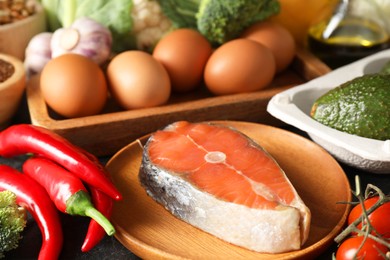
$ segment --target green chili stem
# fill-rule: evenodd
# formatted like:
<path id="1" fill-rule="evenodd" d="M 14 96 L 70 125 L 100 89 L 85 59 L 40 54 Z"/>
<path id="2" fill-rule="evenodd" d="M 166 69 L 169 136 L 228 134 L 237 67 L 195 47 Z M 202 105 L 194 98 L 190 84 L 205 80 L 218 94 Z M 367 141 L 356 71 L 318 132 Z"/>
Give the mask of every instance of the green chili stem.
<path id="1" fill-rule="evenodd" d="M 101 225 L 108 235 L 111 236 L 115 233 L 115 229 L 112 224 L 108 221 L 105 220 L 107 220 L 105 216 L 96 209 L 94 208 L 90 208 L 86 209 L 85 215 L 92 218 L 93 219 L 100 225 Z"/>
<path id="2" fill-rule="evenodd" d="M 100 225 L 101 225 L 108 235 L 112 236 L 115 232 L 115 229 L 108 219 L 94 207 L 91 201 L 88 193 L 82 190 L 80 190 L 72 195 L 66 202 L 66 212 L 69 214 L 74 215 L 87 216 L 93 219 Z"/>

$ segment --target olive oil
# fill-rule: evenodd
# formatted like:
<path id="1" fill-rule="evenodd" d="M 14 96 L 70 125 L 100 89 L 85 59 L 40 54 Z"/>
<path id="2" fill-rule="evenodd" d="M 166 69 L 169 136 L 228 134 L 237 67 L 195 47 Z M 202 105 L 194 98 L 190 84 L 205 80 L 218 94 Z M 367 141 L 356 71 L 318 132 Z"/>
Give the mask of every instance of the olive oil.
<path id="1" fill-rule="evenodd" d="M 309 28 L 308 35 L 308 46 L 310 51 L 331 67 L 334 68 L 347 64 L 387 48 L 390 46 L 389 35 L 385 28 L 384 28 L 372 20 L 365 18 L 354 16 L 346 16 L 332 30 L 330 33 L 326 31 L 329 27 L 329 21 L 324 21 Z"/>

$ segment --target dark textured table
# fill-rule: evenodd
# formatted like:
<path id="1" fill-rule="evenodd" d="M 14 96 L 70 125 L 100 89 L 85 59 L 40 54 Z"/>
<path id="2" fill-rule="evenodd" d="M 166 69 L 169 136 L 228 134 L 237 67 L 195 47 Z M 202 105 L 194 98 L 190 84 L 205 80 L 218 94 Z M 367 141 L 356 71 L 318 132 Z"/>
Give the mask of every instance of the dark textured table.
<path id="1" fill-rule="evenodd" d="M 61 213 L 61 218 L 64 234 L 64 243 L 62 253 L 59 259 L 114 259 L 118 260 L 125 259 L 139 259 L 115 239 L 115 237 L 105 237 L 100 244 L 87 253 L 82 253 L 80 249 L 84 239 L 89 222 L 89 218 L 69 216 Z M 28 224 L 24 232 L 24 236 L 18 248 L 6 254 L 6 259 L 36 259 L 38 255 L 41 245 L 41 234 L 39 229 L 34 220 L 29 217 Z M 390 175 L 382 175 L 366 172 L 341 164 L 350 181 L 351 188 L 355 188 L 354 175 L 359 175 L 361 179 L 361 187 L 365 188 L 368 183 L 374 184 L 383 190 L 386 194 L 390 194 Z M 29 123 L 30 121 L 26 102 L 25 97 L 11 124 L 24 123 Z M 7 164 L 20 170 L 22 164 L 26 157 L 21 157 L 9 159 L 0 158 L 0 163 Z M 328 250 L 321 255 L 318 259 L 332 259 L 332 254 L 338 246 L 334 243 Z M 286 129 L 306 137 L 306 134 L 292 127 L 287 126 Z M 109 158 L 100 158 L 104 164 Z"/>

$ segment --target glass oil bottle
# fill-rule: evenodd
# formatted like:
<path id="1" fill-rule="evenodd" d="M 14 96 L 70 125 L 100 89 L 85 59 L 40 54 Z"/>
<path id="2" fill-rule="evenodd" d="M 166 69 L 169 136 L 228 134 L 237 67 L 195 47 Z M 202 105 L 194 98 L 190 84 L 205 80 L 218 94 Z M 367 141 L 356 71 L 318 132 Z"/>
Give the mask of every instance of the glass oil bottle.
<path id="1" fill-rule="evenodd" d="M 345 65 L 374 53 L 390 47 L 390 35 L 386 28 L 386 24 L 388 18 L 384 17 L 379 7 L 373 1 L 367 0 L 341 0 L 331 16 L 311 26 L 308 31 L 307 45 L 311 52 L 332 68 L 336 68 Z"/>

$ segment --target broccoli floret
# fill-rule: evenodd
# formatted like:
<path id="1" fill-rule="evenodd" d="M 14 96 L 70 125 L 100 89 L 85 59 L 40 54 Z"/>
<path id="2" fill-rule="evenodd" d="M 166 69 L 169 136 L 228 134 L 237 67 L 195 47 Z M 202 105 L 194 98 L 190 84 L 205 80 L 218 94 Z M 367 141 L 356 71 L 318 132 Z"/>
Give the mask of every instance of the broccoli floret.
<path id="1" fill-rule="evenodd" d="M 4 253 L 18 247 L 19 240 L 22 238 L 22 232 L 25 228 L 27 219 L 25 211 L 20 209 L 16 202 L 16 195 L 10 191 L 4 191 L 0 192 L 0 258 L 4 257 Z"/>
<path id="2" fill-rule="evenodd" d="M 255 23 L 266 19 L 273 15 L 276 15 L 280 10 L 280 4 L 278 0 L 189 0 L 185 1 L 179 0 L 160 0 L 159 2 L 165 15 L 170 19 L 176 28 L 194 28 L 201 32 L 212 44 L 217 46 L 235 38 L 247 27 Z"/>
<path id="3" fill-rule="evenodd" d="M 199 10 L 196 16 L 198 30 L 210 40 L 213 44 L 220 45 L 239 36 L 240 33 L 247 27 L 256 22 L 264 20 L 273 15 L 277 14 L 280 10 L 280 3 L 276 0 L 239 0 L 235 1 L 221 0 L 203 0 L 199 6 Z"/>

